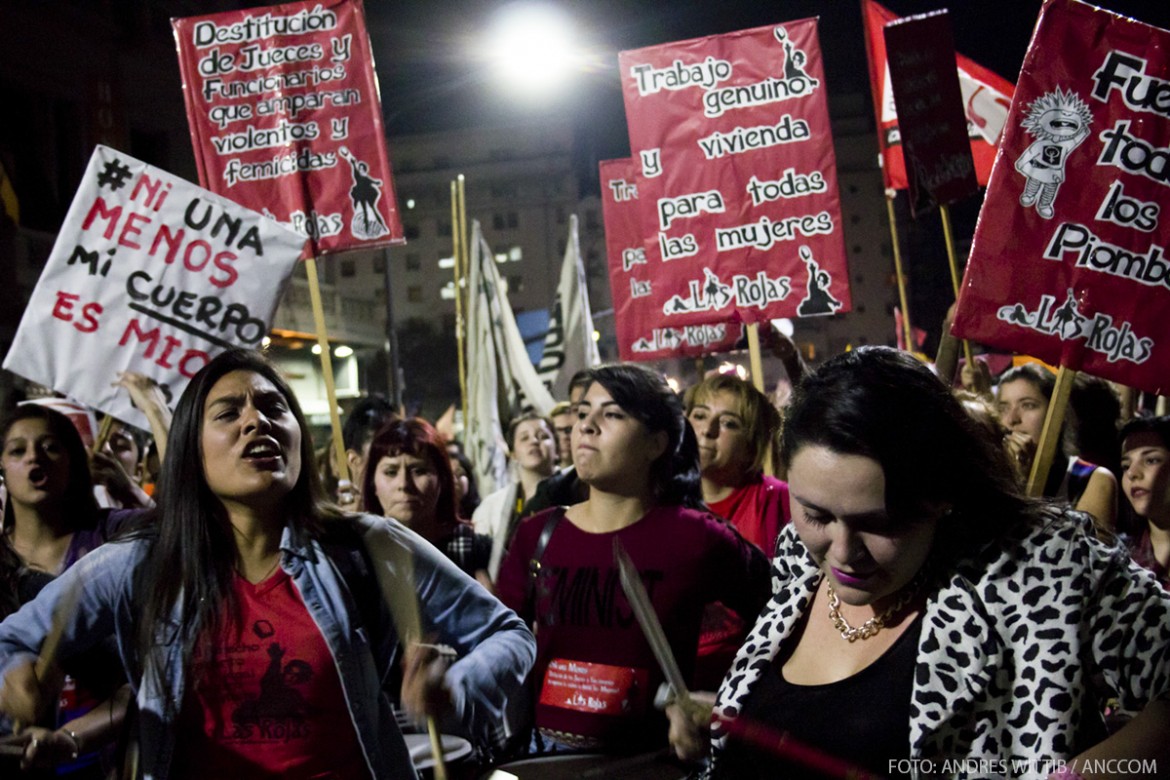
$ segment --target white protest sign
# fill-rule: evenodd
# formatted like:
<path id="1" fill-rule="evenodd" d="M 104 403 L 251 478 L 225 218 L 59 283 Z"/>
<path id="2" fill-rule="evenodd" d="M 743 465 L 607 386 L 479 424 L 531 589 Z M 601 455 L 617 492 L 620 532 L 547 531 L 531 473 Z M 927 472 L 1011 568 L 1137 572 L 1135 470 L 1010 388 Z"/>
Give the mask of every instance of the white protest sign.
<path id="1" fill-rule="evenodd" d="M 96 148 L 2 367 L 145 429 L 146 417 L 132 407 L 127 391 L 113 385 L 120 371 L 133 370 L 158 381 L 173 405 L 191 377 L 215 355 L 230 346 L 258 347 L 269 328 L 284 287 L 304 247 L 305 238 L 270 219 L 161 170 L 107 147 Z"/>

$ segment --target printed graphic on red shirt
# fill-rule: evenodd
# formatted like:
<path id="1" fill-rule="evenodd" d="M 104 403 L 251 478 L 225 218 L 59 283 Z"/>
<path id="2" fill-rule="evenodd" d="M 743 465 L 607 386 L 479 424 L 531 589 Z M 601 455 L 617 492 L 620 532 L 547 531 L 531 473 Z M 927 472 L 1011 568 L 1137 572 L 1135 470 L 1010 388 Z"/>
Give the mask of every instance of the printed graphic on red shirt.
<path id="1" fill-rule="evenodd" d="M 368 776 L 330 651 L 288 574 L 280 572 L 257 586 L 237 578 L 235 585 L 241 608 L 241 621 L 228 623 L 215 643 L 214 661 L 202 647 L 193 662 L 191 690 L 185 701 L 180 752 L 200 767 L 201 776 L 249 776 L 314 777 L 322 773 L 341 778 Z"/>

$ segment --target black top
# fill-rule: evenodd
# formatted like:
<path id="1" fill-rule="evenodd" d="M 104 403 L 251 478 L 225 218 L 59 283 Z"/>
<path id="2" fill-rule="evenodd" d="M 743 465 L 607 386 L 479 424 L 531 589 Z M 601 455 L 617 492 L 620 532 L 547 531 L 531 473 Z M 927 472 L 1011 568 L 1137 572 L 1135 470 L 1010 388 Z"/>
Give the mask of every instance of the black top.
<path id="1" fill-rule="evenodd" d="M 819 685 L 794 685 L 783 678 L 782 667 L 796 645 L 779 655 L 746 699 L 740 719 L 786 734 L 792 739 L 881 776 L 906 777 L 909 765 L 896 762 L 910 757 L 910 706 L 922 618 L 921 614 L 879 659 L 859 672 L 841 681 Z M 824 778 L 819 772 L 804 770 L 769 752 L 730 737 L 725 755 L 719 762 L 719 778 Z"/>

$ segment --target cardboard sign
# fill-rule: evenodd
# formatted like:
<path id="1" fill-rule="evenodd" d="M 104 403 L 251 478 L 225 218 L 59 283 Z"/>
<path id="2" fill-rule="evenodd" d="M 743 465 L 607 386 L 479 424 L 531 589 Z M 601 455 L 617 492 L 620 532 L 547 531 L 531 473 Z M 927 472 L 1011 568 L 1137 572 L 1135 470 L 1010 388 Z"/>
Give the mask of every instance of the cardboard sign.
<path id="1" fill-rule="evenodd" d="M 902 135 L 904 157 L 909 175 L 911 211 L 916 215 L 935 206 L 953 203 L 978 191 L 957 73 L 952 66 L 955 56 L 949 16 L 944 10 L 898 20 L 887 25 L 884 30 L 890 77 Z"/>
<path id="2" fill-rule="evenodd" d="M 640 303 L 661 312 L 660 325 L 672 328 L 713 323 L 766 321 L 775 318 L 827 315 L 850 310 L 850 300 L 834 155 L 815 18 L 625 52 L 618 55 L 632 148 L 641 168 L 636 182 L 646 258 L 653 287 Z"/>
<path id="3" fill-rule="evenodd" d="M 1170 297 L 1170 217 L 1165 212 L 1170 196 L 1170 33 L 1072 0 L 1050 0 L 1044 6 L 1024 63 L 1005 137 L 978 223 L 954 323 L 954 334 L 1160 394 L 1166 392 L 1170 357 L 1170 335 L 1162 318 Z"/>
<path id="4" fill-rule="evenodd" d="M 147 418 L 132 407 L 127 391 L 113 385 L 119 372 L 131 369 L 154 379 L 173 403 L 189 381 L 214 355 L 231 345 L 258 347 L 268 331 L 285 284 L 303 248 L 304 237 L 263 216 L 147 164 L 100 145 L 95 150 L 2 367 L 148 431 Z"/>
<path id="5" fill-rule="evenodd" d="M 675 327 L 663 323 L 664 317 L 659 308 L 645 303 L 656 282 L 646 258 L 638 206 L 637 166 L 632 158 L 603 161 L 599 164 L 608 266 L 619 353 L 622 361 L 659 359 L 680 356 L 697 356 L 731 350 L 742 337 L 743 325 L 736 323 L 720 323 Z"/>
<path id="6" fill-rule="evenodd" d="M 311 0 L 304 2 L 172 20 L 178 51 L 189 123 L 201 183 L 210 190 L 270 216 L 310 237 L 313 255 L 404 241 L 392 180 L 373 62 L 361 0 Z"/>
<path id="7" fill-rule="evenodd" d="M 1015 87 L 1008 81 L 957 52 L 954 57 L 967 124 L 967 132 L 978 184 L 987 185 Z M 862 0 L 870 81 L 879 133 L 883 177 L 887 189 L 907 189 L 909 185 L 903 153 L 901 132 L 887 61 L 884 27 L 900 18 L 873 0 Z"/>

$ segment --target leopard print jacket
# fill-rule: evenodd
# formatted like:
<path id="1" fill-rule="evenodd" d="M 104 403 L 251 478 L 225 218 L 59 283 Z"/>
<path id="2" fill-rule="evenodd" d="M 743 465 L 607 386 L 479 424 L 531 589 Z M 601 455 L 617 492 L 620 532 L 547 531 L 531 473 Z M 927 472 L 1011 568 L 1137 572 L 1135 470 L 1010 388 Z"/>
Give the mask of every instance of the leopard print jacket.
<path id="1" fill-rule="evenodd" d="M 1070 758 L 1089 746 L 1075 743 L 1081 717 L 1100 718 L 1100 711 L 1082 711 L 1106 697 L 1115 697 L 1122 711 L 1136 714 L 1149 700 L 1170 694 L 1170 596 L 1145 569 L 1132 565 L 1124 548 L 1098 542 L 1087 514 L 1051 511 L 961 561 L 926 602 L 911 703 L 910 755 L 916 776 L 938 776 L 942 768 L 996 764 L 1022 767 L 1018 777 L 1042 780 L 1047 774 L 1042 761 Z M 781 530 L 773 563 L 773 594 L 724 679 L 717 698 L 716 715 L 730 720 L 810 606 L 823 575 L 790 525 Z M 712 727 L 712 758 L 702 777 L 719 777 L 719 756 L 727 741 L 717 717 Z M 988 774 L 962 771 L 944 773 L 956 777 L 980 777 Z"/>

